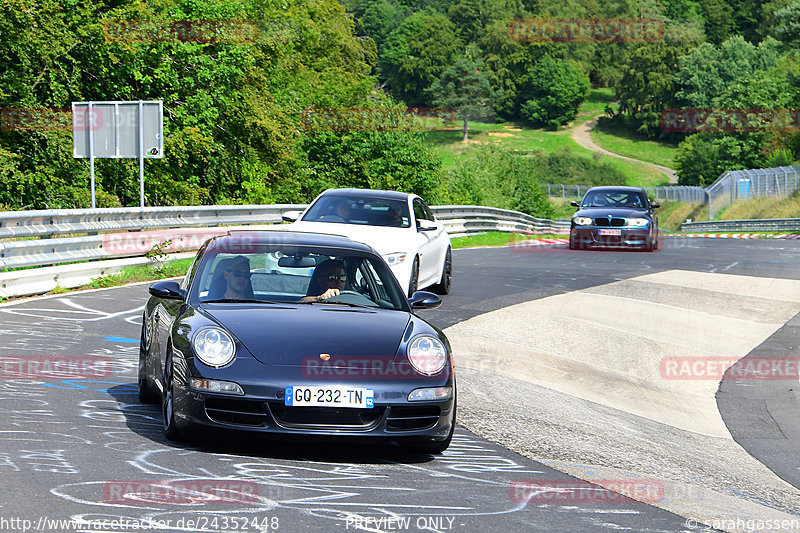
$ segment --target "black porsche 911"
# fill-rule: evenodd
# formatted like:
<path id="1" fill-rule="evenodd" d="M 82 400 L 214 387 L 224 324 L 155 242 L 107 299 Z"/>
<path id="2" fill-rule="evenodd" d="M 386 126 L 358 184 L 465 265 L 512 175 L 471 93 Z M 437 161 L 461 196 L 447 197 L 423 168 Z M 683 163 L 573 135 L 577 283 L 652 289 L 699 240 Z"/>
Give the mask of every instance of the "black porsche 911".
<path id="1" fill-rule="evenodd" d="M 640 248 L 650 252 L 658 248 L 658 219 L 655 209 L 659 207 L 658 203 L 650 202 L 645 191 L 641 188 L 618 186 L 592 187 L 585 195 L 581 202 L 574 201 L 570 204 L 579 208 L 571 220 L 569 246 L 571 250 L 595 247 Z"/>
<path id="2" fill-rule="evenodd" d="M 371 247 L 337 236 L 277 231 L 245 231 L 212 238 L 200 249 L 183 282 L 163 281 L 152 284 L 143 319 L 138 382 L 140 401 L 162 404 L 165 435 L 174 440 L 185 437 L 194 429 L 208 427 L 264 433 L 321 436 L 378 437 L 403 442 L 420 451 L 438 453 L 447 448 L 453 435 L 456 405 L 456 388 L 449 342 L 441 331 L 412 312 L 439 306 L 441 298 L 421 290 L 408 299 L 383 259 Z"/>

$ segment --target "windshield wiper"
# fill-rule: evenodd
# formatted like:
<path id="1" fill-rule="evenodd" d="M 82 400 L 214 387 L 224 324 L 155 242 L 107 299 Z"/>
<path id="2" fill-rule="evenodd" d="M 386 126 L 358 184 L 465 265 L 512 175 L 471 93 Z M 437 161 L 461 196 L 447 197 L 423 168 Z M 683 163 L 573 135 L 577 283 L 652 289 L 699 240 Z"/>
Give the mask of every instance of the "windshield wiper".
<path id="1" fill-rule="evenodd" d="M 283 304 L 287 302 L 279 302 L 266 300 L 250 299 L 243 299 L 223 298 L 219 299 L 205 300 L 200 302 L 201 304 L 212 303 L 248 303 L 271 304 Z"/>

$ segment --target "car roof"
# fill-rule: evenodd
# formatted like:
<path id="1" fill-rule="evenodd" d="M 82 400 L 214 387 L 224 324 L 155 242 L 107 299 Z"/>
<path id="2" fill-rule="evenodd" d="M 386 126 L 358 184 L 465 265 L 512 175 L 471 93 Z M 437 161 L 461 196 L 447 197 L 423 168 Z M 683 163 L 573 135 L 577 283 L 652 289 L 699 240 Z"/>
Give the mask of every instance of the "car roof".
<path id="1" fill-rule="evenodd" d="M 642 192 L 645 190 L 639 187 L 627 186 L 596 186 L 598 187 L 593 187 L 586 192 L 599 191 L 609 191 L 632 192 Z"/>
<path id="2" fill-rule="evenodd" d="M 368 189 L 348 188 L 343 188 L 341 189 L 330 189 L 323 192 L 320 196 L 343 196 L 373 198 L 381 198 L 392 199 L 407 200 L 409 196 L 417 196 L 412 194 L 398 191 Z"/>
<path id="3" fill-rule="evenodd" d="M 259 245 L 272 244 L 306 246 L 334 247 L 378 255 L 372 248 L 365 244 L 351 240 L 347 236 L 307 232 L 274 230 L 235 230 L 223 235 L 212 238 L 215 243 L 222 246 L 228 244 L 240 242 L 244 244 Z"/>

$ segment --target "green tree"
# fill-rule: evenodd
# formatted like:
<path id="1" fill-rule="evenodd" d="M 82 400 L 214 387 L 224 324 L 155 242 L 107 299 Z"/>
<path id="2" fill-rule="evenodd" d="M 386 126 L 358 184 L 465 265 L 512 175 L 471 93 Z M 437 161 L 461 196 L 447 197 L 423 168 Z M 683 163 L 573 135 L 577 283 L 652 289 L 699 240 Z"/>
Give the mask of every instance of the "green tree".
<path id="1" fill-rule="evenodd" d="M 440 78 L 434 81 L 426 91 L 434 106 L 448 108 L 456 110 L 463 120 L 463 142 L 468 142 L 468 120 L 470 116 L 479 116 L 491 110 L 491 102 L 493 95 L 488 76 L 481 61 L 466 55 L 457 59 L 454 64 L 445 71 Z"/>
<path id="2" fill-rule="evenodd" d="M 411 14 L 398 28 L 390 34 L 381 53 L 379 65 L 381 77 L 386 80 L 390 91 L 397 97 L 414 106 L 426 104 L 423 91 L 433 83 L 452 63 L 461 47 L 461 43 L 456 34 L 454 25 L 444 15 L 429 12 Z"/>
<path id="3" fill-rule="evenodd" d="M 556 128 L 574 118 L 580 105 L 588 95 L 590 84 L 585 74 L 568 61 L 559 61 L 550 56 L 546 55 L 532 66 L 518 94 L 518 100 L 520 104 L 521 115 L 535 124 Z"/>

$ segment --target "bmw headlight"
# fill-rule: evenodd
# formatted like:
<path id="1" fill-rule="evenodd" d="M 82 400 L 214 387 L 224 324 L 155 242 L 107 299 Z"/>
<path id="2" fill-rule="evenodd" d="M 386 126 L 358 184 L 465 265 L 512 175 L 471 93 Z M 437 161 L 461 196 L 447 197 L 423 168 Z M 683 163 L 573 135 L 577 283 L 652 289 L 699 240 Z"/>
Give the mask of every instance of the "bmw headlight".
<path id="1" fill-rule="evenodd" d="M 572 220 L 574 221 L 576 225 L 591 225 L 593 220 L 589 217 L 576 217 Z"/>
<path id="2" fill-rule="evenodd" d="M 444 345 L 440 340 L 432 336 L 423 335 L 414 339 L 410 344 L 407 351 L 408 358 L 415 370 L 420 373 L 426 375 L 433 375 L 439 373 L 445 366 L 447 359 L 447 353 Z"/>
<path id="3" fill-rule="evenodd" d="M 627 221 L 627 225 L 630 226 L 646 226 L 649 222 L 649 220 L 645 218 L 628 218 Z"/>
<path id="4" fill-rule="evenodd" d="M 384 259 L 389 266 L 394 266 L 399 264 L 403 262 L 407 254 L 404 252 L 397 252 L 395 253 L 383 255 Z"/>
<path id="5" fill-rule="evenodd" d="M 227 365 L 234 359 L 235 353 L 235 346 L 233 340 L 228 333 L 218 327 L 207 327 L 199 330 L 195 336 L 193 342 L 194 353 L 203 363 L 209 366 L 217 368 Z"/>

